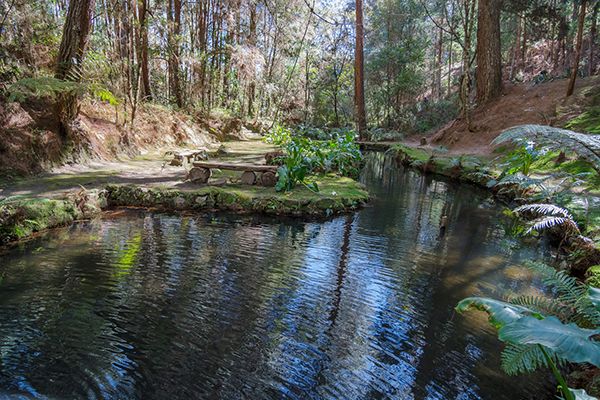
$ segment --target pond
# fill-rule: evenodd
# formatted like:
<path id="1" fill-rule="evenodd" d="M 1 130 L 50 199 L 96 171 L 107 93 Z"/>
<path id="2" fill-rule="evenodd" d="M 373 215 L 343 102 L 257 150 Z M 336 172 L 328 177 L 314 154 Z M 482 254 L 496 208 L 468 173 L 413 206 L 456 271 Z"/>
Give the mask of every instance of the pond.
<path id="1" fill-rule="evenodd" d="M 0 257 L 0 397 L 11 395 L 45 398 L 109 398 L 170 399 L 174 398 L 333 399 L 552 399 L 554 386 L 545 374 L 515 378 L 506 377 L 499 369 L 501 344 L 482 313 L 458 315 L 452 309 L 461 298 L 472 295 L 502 297 L 538 291 L 541 283 L 519 264 L 524 259 L 539 258 L 542 244 L 526 245 L 505 234 L 512 224 L 488 195 L 473 188 L 397 169 L 382 154 L 371 154 L 362 178 L 374 197 L 369 206 L 357 213 L 322 222 L 229 215 L 167 215 L 134 210 L 57 230 L 6 251 Z M 443 236 L 439 231 L 441 215 L 448 215 L 448 228 Z"/>

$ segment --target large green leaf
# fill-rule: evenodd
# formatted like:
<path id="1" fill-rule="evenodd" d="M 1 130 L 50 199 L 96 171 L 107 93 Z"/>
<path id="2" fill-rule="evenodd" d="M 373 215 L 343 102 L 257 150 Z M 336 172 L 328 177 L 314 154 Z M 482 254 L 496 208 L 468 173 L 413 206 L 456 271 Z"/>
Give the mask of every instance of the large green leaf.
<path id="1" fill-rule="evenodd" d="M 498 335 L 499 339 L 505 342 L 519 344 L 539 344 L 550 350 L 560 357 L 575 363 L 590 363 L 600 368 L 600 342 L 592 340 L 592 336 L 600 334 L 600 329 L 583 329 L 574 324 L 563 324 L 558 318 L 551 316 L 541 320 L 530 316 L 524 316 L 500 327 Z"/>
<path id="2" fill-rule="evenodd" d="M 532 316 L 536 318 L 543 318 L 542 315 L 526 307 L 488 298 L 476 297 L 470 297 L 464 299 L 458 303 L 455 309 L 460 313 L 474 309 L 487 312 L 488 313 L 490 322 L 494 327 L 499 328 L 507 324 L 509 324 L 525 316 Z"/>
<path id="3" fill-rule="evenodd" d="M 590 287 L 588 291 L 589 296 L 592 303 L 599 312 L 600 310 L 600 289 L 592 287 Z"/>

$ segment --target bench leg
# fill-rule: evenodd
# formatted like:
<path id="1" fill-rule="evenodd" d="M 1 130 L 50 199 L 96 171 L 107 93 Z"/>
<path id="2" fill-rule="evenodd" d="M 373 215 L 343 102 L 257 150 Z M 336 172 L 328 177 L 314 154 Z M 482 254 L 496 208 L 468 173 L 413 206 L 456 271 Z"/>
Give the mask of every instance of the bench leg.
<path id="1" fill-rule="evenodd" d="M 257 177 L 256 179 L 256 174 L 252 171 L 244 171 L 242 175 L 240 180 L 242 184 L 249 185 L 253 185 L 256 183 Z"/>
<path id="2" fill-rule="evenodd" d="M 260 177 L 260 185 L 267 187 L 271 187 L 275 186 L 277 182 L 277 178 L 275 173 L 274 172 L 266 171 L 268 172 L 263 172 Z"/>
<path id="3" fill-rule="evenodd" d="M 209 179 L 212 174 L 211 170 L 207 168 L 198 167 L 194 167 L 189 171 L 188 175 L 188 179 L 193 182 L 195 183 L 199 183 L 203 184 L 207 183 Z"/>

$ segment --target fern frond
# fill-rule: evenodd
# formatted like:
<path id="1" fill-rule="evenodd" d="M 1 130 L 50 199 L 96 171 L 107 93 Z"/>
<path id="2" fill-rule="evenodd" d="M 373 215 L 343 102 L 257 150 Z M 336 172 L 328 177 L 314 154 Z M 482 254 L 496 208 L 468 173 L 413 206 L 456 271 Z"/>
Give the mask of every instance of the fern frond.
<path id="1" fill-rule="evenodd" d="M 540 232 L 544 230 L 559 226 L 562 226 L 567 232 L 579 234 L 580 231 L 577 225 L 572 219 L 563 217 L 553 216 L 544 216 L 532 221 L 531 225 L 526 232 L 527 235 L 533 231 Z"/>
<path id="2" fill-rule="evenodd" d="M 526 307 L 544 315 L 556 315 L 564 318 L 570 316 L 570 309 L 556 300 L 551 298 L 536 296 L 529 296 L 525 295 L 516 297 L 509 300 L 510 303 Z"/>
<path id="3" fill-rule="evenodd" d="M 557 295 L 557 301 L 563 304 L 571 310 L 568 320 L 584 327 L 592 327 L 600 325 L 600 313 L 593 304 L 588 294 L 588 289 L 586 285 L 581 284 L 574 278 L 561 271 L 555 269 L 542 263 L 529 262 L 524 264 L 530 269 L 538 273 L 541 277 L 544 284 L 554 289 Z"/>
<path id="4" fill-rule="evenodd" d="M 532 178 L 525 175 L 521 173 L 514 174 L 510 174 L 503 177 L 495 184 L 499 186 L 508 185 L 519 185 L 524 187 L 528 187 L 536 185 L 543 183 L 543 179 Z"/>
<path id="5" fill-rule="evenodd" d="M 558 206 L 551 204 L 547 204 L 539 203 L 537 204 L 529 204 L 520 206 L 514 209 L 513 212 L 518 213 L 522 213 L 527 212 L 532 213 L 537 215 L 550 216 L 559 216 L 567 218 L 572 219 L 572 217 L 568 210 Z"/>
<path id="6" fill-rule="evenodd" d="M 590 163 L 595 170 L 600 174 L 600 140 L 597 136 L 584 134 L 564 129 L 541 125 L 520 125 L 504 131 L 491 143 L 495 145 L 508 142 L 518 143 L 522 143 L 529 140 L 533 140 L 551 150 L 570 151 L 575 153 L 584 160 Z"/>
<path id="7" fill-rule="evenodd" d="M 501 357 L 501 365 L 503 370 L 509 375 L 516 375 L 522 373 L 532 372 L 541 367 L 549 367 L 547 361 L 542 352 L 539 345 L 525 345 L 508 343 L 502 352 Z M 547 349 L 547 353 L 552 357 L 554 362 L 558 365 L 564 364 L 564 360 L 563 360 Z"/>

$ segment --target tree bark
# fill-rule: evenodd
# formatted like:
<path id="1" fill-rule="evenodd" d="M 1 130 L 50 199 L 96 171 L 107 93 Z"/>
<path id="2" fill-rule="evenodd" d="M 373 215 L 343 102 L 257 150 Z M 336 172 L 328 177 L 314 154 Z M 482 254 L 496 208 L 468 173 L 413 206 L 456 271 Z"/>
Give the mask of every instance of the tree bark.
<path id="1" fill-rule="evenodd" d="M 138 0 L 139 37 L 137 46 L 138 50 L 138 63 L 140 63 L 141 77 L 142 86 L 141 90 L 142 98 L 146 100 L 151 100 L 152 98 L 149 74 L 148 55 L 148 20 L 147 16 L 148 12 L 148 0 Z"/>
<path id="2" fill-rule="evenodd" d="M 442 63 L 443 43 L 443 31 L 440 27 L 438 30 L 438 35 L 435 52 L 436 52 L 435 60 L 434 79 L 433 95 L 434 99 L 439 100 L 441 97 L 442 88 L 441 90 Z"/>
<path id="3" fill-rule="evenodd" d="M 170 99 L 179 107 L 183 107 L 184 104 L 181 90 L 180 75 L 180 37 L 179 39 L 181 28 L 181 0 L 168 0 L 167 14 L 168 28 L 168 40 L 169 52 L 168 63 L 169 81 Z"/>
<path id="4" fill-rule="evenodd" d="M 500 96 L 502 89 L 502 75 L 501 54 L 500 31 L 500 16 L 501 0 L 479 0 L 477 39 L 476 58 L 477 58 L 476 81 L 476 93 L 478 102 L 481 104 Z"/>
<path id="5" fill-rule="evenodd" d="M 355 115 L 357 128 L 361 139 L 366 139 L 366 126 L 367 128 L 366 118 L 364 92 L 364 61 L 363 44 L 364 38 L 363 15 L 363 4 L 362 0 L 356 0 L 356 25 L 355 60 L 355 97 Z"/>
<path id="6" fill-rule="evenodd" d="M 91 28 L 91 22 L 95 1 L 93 0 L 80 0 L 78 1 L 70 1 L 66 19 L 63 29 L 63 33 L 59 50 L 55 75 L 57 79 L 80 82 L 82 73 L 82 64 L 87 46 L 89 35 Z M 57 113 L 63 134 L 67 134 L 69 130 L 69 125 L 76 117 L 78 113 L 79 102 L 77 93 L 71 91 L 59 95 L 57 102 Z"/>
<path id="7" fill-rule="evenodd" d="M 592 20 L 591 24 L 589 41 L 588 58 L 588 75 L 591 76 L 594 74 L 596 66 L 594 60 L 594 51 L 595 41 L 597 30 L 597 18 L 600 5 L 600 1 L 597 0 L 594 5 L 592 16 Z"/>
<path id="8" fill-rule="evenodd" d="M 575 83 L 577 77 L 580 59 L 581 53 L 582 41 L 585 18 L 586 10 L 586 0 L 582 0 L 580 8 L 576 41 L 575 50 L 575 54 L 573 62 L 572 69 L 566 96 L 568 97 L 572 95 L 574 91 Z"/>
<path id="9" fill-rule="evenodd" d="M 520 66 L 519 61 L 520 48 L 521 34 L 521 29 L 522 19 L 521 14 L 518 14 L 516 22 L 517 22 L 514 46 L 512 50 L 512 57 L 511 63 L 510 74 L 509 79 L 512 80 L 515 76 L 515 70 Z"/>
<path id="10" fill-rule="evenodd" d="M 256 47 L 257 41 L 256 33 L 257 21 L 257 12 L 256 5 L 253 1 L 250 7 L 248 44 L 252 47 Z M 254 102 L 256 86 L 255 78 L 257 78 L 253 75 L 249 84 L 248 93 L 248 115 L 253 117 L 254 113 Z"/>

